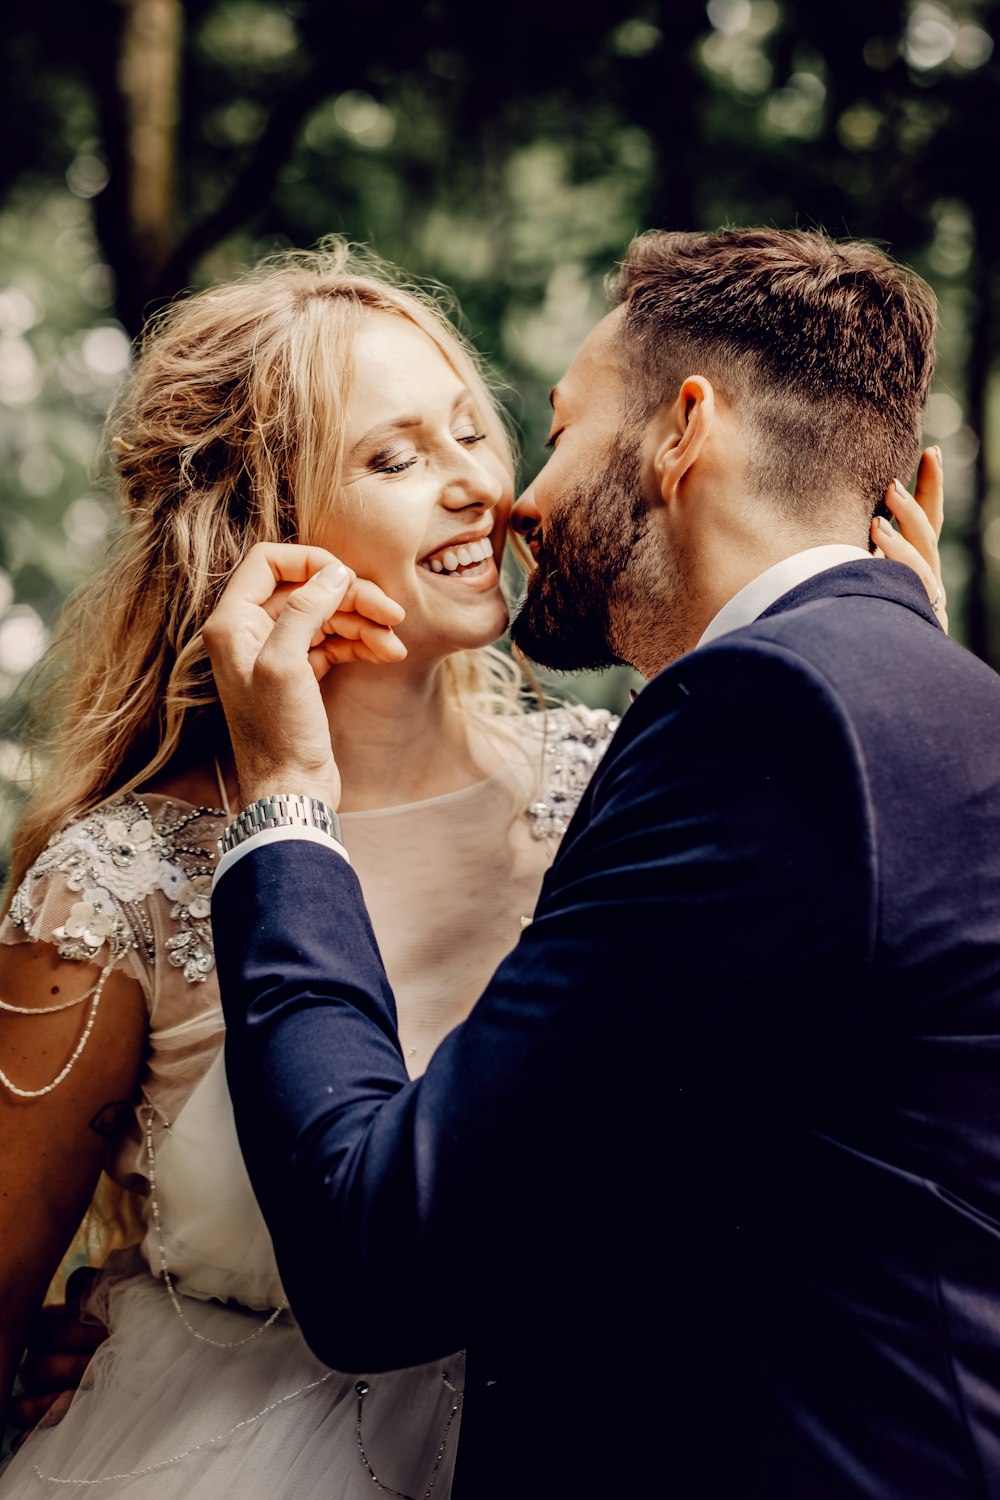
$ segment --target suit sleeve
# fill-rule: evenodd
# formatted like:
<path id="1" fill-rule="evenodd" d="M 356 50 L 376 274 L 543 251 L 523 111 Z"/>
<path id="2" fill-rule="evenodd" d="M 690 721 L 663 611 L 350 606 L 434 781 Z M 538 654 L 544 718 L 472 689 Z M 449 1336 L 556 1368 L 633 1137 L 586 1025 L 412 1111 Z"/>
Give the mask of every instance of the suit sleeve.
<path id="1" fill-rule="evenodd" d="M 212 903 L 220 981 L 228 1029 L 227 1064 L 240 1138 L 293 1308 L 316 1354 L 341 1370 L 389 1368 L 422 1362 L 470 1341 L 467 1265 L 480 1282 L 505 1270 L 489 1263 L 495 1245 L 516 1256 L 519 1234 L 544 1279 L 530 1227 L 554 1193 L 584 1235 L 593 1209 L 587 1179 L 616 1122 L 628 1121 L 629 1138 L 655 1142 L 689 1219 L 714 1210 L 684 1175 L 689 1141 L 726 1161 L 764 1107 L 773 1118 L 790 1109 L 861 1019 L 874 933 L 877 875 L 867 787 L 850 725 L 826 683 L 779 646 L 722 642 L 684 659 L 648 685 L 626 717 L 546 878 L 533 923 L 497 971 L 468 1021 L 444 1040 L 421 1080 L 408 1081 L 395 1036 L 393 1002 L 355 874 L 336 852 L 290 841 L 255 851 L 223 875 Z"/>

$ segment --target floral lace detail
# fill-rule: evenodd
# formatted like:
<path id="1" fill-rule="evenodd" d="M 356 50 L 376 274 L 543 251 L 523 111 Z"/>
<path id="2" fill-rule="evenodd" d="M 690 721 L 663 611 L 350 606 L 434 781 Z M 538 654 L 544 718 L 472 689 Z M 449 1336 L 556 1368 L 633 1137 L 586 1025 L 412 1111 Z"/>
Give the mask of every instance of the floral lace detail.
<path id="1" fill-rule="evenodd" d="M 535 716 L 540 722 L 531 728 L 546 740 L 542 760 L 542 789 L 540 797 L 526 809 L 525 815 L 531 827 L 532 836 L 538 840 L 559 839 L 565 832 L 587 785 L 609 745 L 620 719 L 606 710 L 597 710 L 578 705 L 567 707 L 552 714 Z"/>
<path id="2" fill-rule="evenodd" d="M 29 932 L 33 919 L 31 888 L 33 880 L 53 872 L 63 874 L 69 891 L 80 894 L 62 925 L 52 930 L 61 957 L 73 960 L 115 959 L 136 948 L 151 968 L 156 962 L 156 941 L 145 903 L 158 890 L 173 902 L 169 913 L 179 930 L 165 942 L 169 962 L 191 983 L 203 983 L 214 966 L 210 913 L 213 855 L 208 849 L 187 843 L 184 836 L 191 825 L 215 812 L 204 808 L 182 808 L 167 802 L 156 819 L 140 797 L 129 794 L 91 813 L 87 818 L 55 835 L 33 866 L 13 898 L 8 915 L 12 925 Z"/>

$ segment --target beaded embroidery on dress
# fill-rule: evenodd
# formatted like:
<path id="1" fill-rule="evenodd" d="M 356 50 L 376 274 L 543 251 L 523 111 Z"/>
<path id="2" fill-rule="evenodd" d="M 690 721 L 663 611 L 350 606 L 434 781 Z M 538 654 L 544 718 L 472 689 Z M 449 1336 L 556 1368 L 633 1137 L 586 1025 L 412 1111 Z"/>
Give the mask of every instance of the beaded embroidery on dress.
<path id="1" fill-rule="evenodd" d="M 21 882 L 0 932 L 3 943 L 49 942 L 67 959 L 123 969 L 142 987 L 150 1020 L 150 1050 L 143 1085 L 167 1116 L 179 1107 L 207 1067 L 222 1038 L 223 1028 L 215 983 L 209 898 L 219 829 L 226 816 L 218 809 L 192 807 L 170 797 L 127 795 L 113 800 L 55 835 Z M 143 1125 L 137 1100 L 127 1131 L 117 1142 L 106 1170 L 125 1187 L 144 1192 L 147 1180 L 143 1162 Z"/>
<path id="2" fill-rule="evenodd" d="M 225 1084 L 221 1017 L 212 956 L 209 895 L 223 813 L 152 796 L 119 798 L 55 838 L 30 871 L 0 932 L 2 942 L 50 941 L 66 957 L 124 967 L 141 983 L 149 1011 L 149 1049 L 134 1117 L 111 1149 L 112 1175 L 147 1194 L 147 1232 L 141 1247 L 114 1258 L 99 1278 L 90 1309 L 113 1331 L 92 1362 L 82 1389 L 59 1425 L 34 1433 L 0 1475 L 0 1500 L 86 1490 L 144 1500 L 211 1500 L 229 1494 L 252 1500 L 359 1500 L 375 1492 L 442 1500 L 449 1495 L 459 1424 L 465 1357 L 458 1353 L 417 1369 L 389 1374 L 333 1374 L 313 1358 L 287 1310 L 271 1244 L 242 1162 Z M 546 868 L 615 726 L 610 716 L 583 708 L 525 716 L 507 770 L 483 783 L 424 803 L 343 816 L 344 837 L 363 887 L 399 1006 L 401 1038 L 411 1071 L 420 1071 L 437 1042 L 467 1012 L 493 968 L 519 936 L 521 915 L 531 911 Z M 428 1024 L 429 997 L 439 1007 Z"/>

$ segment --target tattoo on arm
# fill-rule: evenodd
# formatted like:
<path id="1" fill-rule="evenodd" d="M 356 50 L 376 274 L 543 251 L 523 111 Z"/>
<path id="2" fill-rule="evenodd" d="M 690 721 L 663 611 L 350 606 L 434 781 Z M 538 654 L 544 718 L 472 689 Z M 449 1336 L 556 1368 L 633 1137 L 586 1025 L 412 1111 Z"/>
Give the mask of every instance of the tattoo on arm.
<path id="1" fill-rule="evenodd" d="M 124 1099 L 107 1103 L 93 1118 L 89 1123 L 89 1128 L 104 1139 L 111 1139 L 117 1134 L 131 1110 L 131 1099 Z"/>

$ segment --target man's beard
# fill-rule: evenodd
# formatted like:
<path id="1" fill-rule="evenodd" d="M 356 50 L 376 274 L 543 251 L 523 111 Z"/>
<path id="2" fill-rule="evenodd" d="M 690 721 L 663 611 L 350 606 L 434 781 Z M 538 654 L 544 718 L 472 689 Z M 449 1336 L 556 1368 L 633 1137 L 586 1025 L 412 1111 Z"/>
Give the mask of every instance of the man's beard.
<path id="1" fill-rule="evenodd" d="M 628 647 L 615 623 L 622 609 L 629 610 L 627 575 L 648 524 L 647 508 L 642 492 L 638 435 L 623 434 L 614 444 L 604 469 L 594 480 L 561 499 L 558 512 L 550 518 L 537 554 L 537 567 L 528 580 L 525 598 L 511 628 L 512 641 L 526 656 L 546 667 L 561 671 L 599 669 L 620 664 Z"/>

